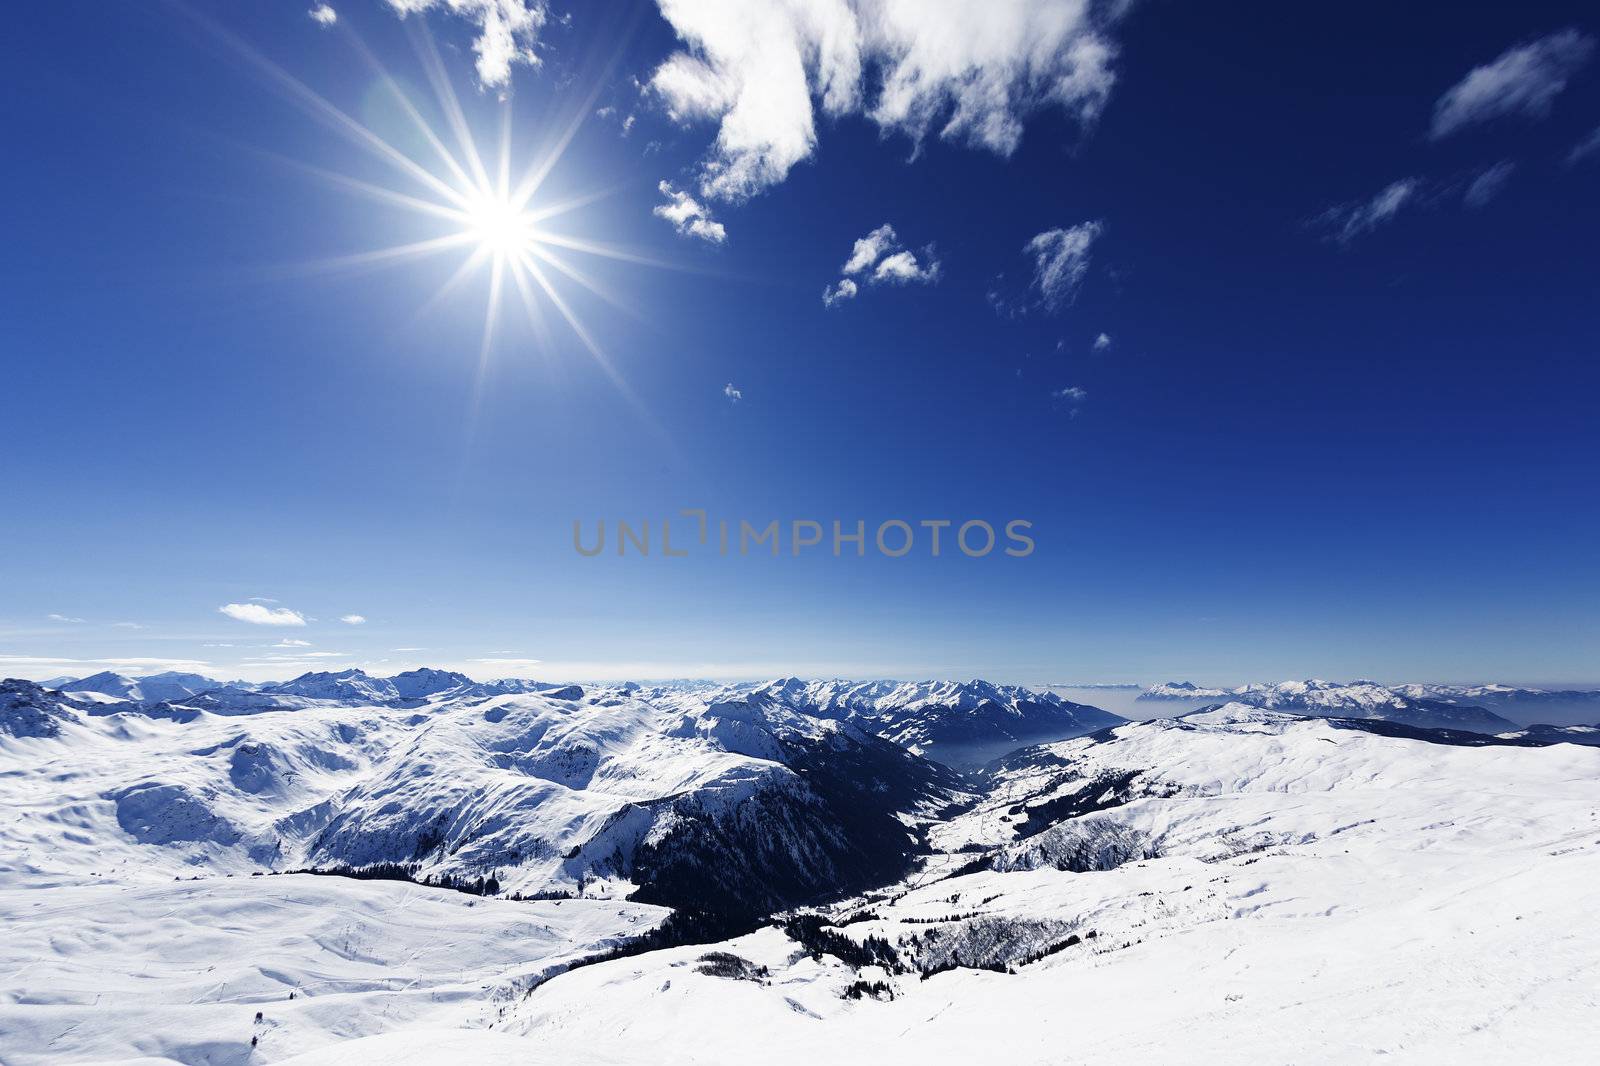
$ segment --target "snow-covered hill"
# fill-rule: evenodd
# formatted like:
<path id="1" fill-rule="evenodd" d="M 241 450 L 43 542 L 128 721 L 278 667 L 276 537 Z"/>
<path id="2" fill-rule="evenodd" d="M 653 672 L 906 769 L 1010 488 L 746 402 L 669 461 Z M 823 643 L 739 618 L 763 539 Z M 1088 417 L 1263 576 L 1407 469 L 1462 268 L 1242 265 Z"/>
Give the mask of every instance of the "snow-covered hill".
<path id="1" fill-rule="evenodd" d="M 879 734 L 939 752 L 974 730 L 1012 748 L 1040 715 L 1048 729 L 1088 727 L 1087 708 L 1005 685 L 781 680 L 757 685 L 570 686 L 502 692 L 438 670 L 396 676 L 315 675 L 248 711 L 205 708 L 208 692 L 169 704 L 98 703 L 16 681 L 0 691 L 0 921 L 0 1062 L 157 1056 L 182 1063 L 276 1061 L 306 1051 L 342 1062 L 541 1060 L 577 1063 L 746 1062 L 756 1032 L 767 1062 L 984 1062 L 1002 1033 L 1007 1061 L 1196 1061 L 1356 1061 L 1384 1052 L 1431 1060 L 1571 1059 L 1595 1037 L 1592 968 L 1600 940 L 1587 918 L 1586 888 L 1600 872 L 1600 750 L 1567 733 L 1429 731 L 1382 717 L 1313 717 L 1242 703 L 1146 723 L 1110 722 L 1090 735 L 1011 751 L 984 776 L 963 776 Z M 388 878 L 295 875 L 302 868 Z"/>
<path id="2" fill-rule="evenodd" d="M 1586 882 L 1600 873 L 1600 752 L 1575 746 L 1452 745 L 1382 736 L 1354 722 L 1322 721 L 1233 703 L 1215 712 L 1122 726 L 1099 736 L 1036 749 L 1000 774 L 993 794 L 934 835 L 948 852 L 902 883 L 831 908 L 821 929 L 771 928 L 724 943 L 680 948 L 579 970 L 537 990 L 504 1025 L 559 1059 L 646 1062 L 649 1048 L 693 1048 L 696 1062 L 743 1062 L 751 1034 L 760 1032 L 763 1061 L 781 1064 L 813 1061 L 967 1063 L 1003 1056 L 1008 1063 L 1369 1061 L 1376 1056 L 1431 1062 L 1560 1061 L 1583 1057 L 1600 1032 L 1592 974 L 1600 937 L 1587 918 Z"/>

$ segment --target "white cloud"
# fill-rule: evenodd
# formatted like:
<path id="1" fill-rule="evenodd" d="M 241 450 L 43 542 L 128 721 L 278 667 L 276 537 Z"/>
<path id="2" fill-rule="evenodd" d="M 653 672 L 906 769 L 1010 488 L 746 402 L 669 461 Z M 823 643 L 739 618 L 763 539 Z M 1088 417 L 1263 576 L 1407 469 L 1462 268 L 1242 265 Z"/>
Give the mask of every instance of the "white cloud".
<path id="1" fill-rule="evenodd" d="M 329 4 L 321 3 L 313 7 L 308 13 L 310 18 L 322 26 L 326 27 L 334 25 L 338 20 L 337 12 Z"/>
<path id="2" fill-rule="evenodd" d="M 339 621 L 349 625 L 363 625 L 367 620 L 364 616 L 352 613 L 340 617 Z"/>
<path id="3" fill-rule="evenodd" d="M 823 301 L 826 307 L 832 307 L 845 300 L 853 299 L 858 293 L 858 287 L 856 282 L 848 278 L 843 278 L 836 285 L 825 287 L 823 294 Z"/>
<path id="4" fill-rule="evenodd" d="M 1549 113 L 1555 97 L 1563 91 L 1571 77 L 1588 61 L 1594 50 L 1594 39 L 1570 28 L 1508 50 L 1491 63 L 1475 68 L 1436 101 L 1430 132 L 1432 139 L 1444 138 L 1470 125 L 1512 115 L 1541 119 Z"/>
<path id="5" fill-rule="evenodd" d="M 914 254 L 909 251 L 902 250 L 886 257 L 879 262 L 872 275 L 873 282 L 885 282 L 900 283 L 937 281 L 942 265 L 935 259 L 925 266 L 919 264 Z"/>
<path id="6" fill-rule="evenodd" d="M 51 621 L 61 623 L 81 624 L 87 622 L 83 618 L 68 616 L 56 613 L 51 613 L 46 617 Z"/>
<path id="7" fill-rule="evenodd" d="M 1463 201 L 1466 206 L 1476 209 L 1486 206 L 1503 188 L 1516 168 L 1515 162 L 1501 161 L 1479 173 L 1468 185 L 1463 195 Z"/>
<path id="8" fill-rule="evenodd" d="M 1567 156 L 1567 163 L 1572 164 L 1600 151 L 1600 127 L 1598 127 L 1574 146 Z"/>
<path id="9" fill-rule="evenodd" d="M 680 235 L 696 237 L 712 243 L 723 243 L 726 237 L 725 226 L 713 219 L 708 209 L 687 192 L 675 188 L 670 182 L 664 180 L 658 183 L 658 190 L 667 198 L 667 202 L 656 206 L 653 210 L 654 215 L 670 222 Z"/>
<path id="10" fill-rule="evenodd" d="M 1069 386 L 1052 392 L 1051 397 L 1059 407 L 1065 409 L 1069 417 L 1076 418 L 1088 395 L 1085 389 L 1075 386 Z"/>
<path id="11" fill-rule="evenodd" d="M 1104 227 L 1100 221 L 1089 221 L 1066 229 L 1056 228 L 1036 234 L 1023 249 L 1034 258 L 1034 272 L 1032 285 L 1039 293 L 1042 305 L 1049 311 L 1056 311 L 1074 301 L 1091 262 L 1091 248 Z"/>
<path id="12" fill-rule="evenodd" d="M 281 648 L 302 648 L 312 646 L 311 642 L 292 638 L 284 638 L 272 647 Z"/>
<path id="13" fill-rule="evenodd" d="M 1008 156 L 1019 144 L 1026 118 L 1046 107 L 1058 107 L 1084 128 L 1094 124 L 1115 83 L 1111 65 L 1117 50 L 1105 33 L 1127 4 L 1100 5 L 1081 0 L 715 0 L 657 0 L 662 14 L 686 46 L 658 67 L 648 82 L 677 122 L 716 121 L 719 132 L 701 174 L 701 192 L 715 198 L 741 200 L 781 181 L 816 149 L 816 109 L 830 118 L 863 113 L 885 132 L 901 132 L 918 144 L 931 133 Z"/>
<path id="14" fill-rule="evenodd" d="M 545 0 L 386 0 L 401 17 L 437 9 L 465 18 L 477 28 L 479 34 L 474 43 L 479 81 L 486 88 L 505 89 L 509 86 L 513 64 L 537 66 L 540 61 L 535 49 L 539 33 L 548 18 Z"/>
<path id="15" fill-rule="evenodd" d="M 842 268 L 844 274 L 857 274 L 870 267 L 881 257 L 890 250 L 898 246 L 898 239 L 892 226 L 886 223 L 872 231 L 866 236 L 855 241 L 850 256 Z"/>
<path id="16" fill-rule="evenodd" d="M 903 247 L 892 225 L 885 223 L 854 242 L 851 252 L 840 271 L 846 276 L 823 290 L 823 302 L 828 308 L 859 294 L 859 284 L 851 275 L 864 278 L 868 283 L 908 284 L 937 282 L 943 267 L 935 257 L 932 245 L 922 250 L 926 261 L 919 261 L 917 254 Z"/>
<path id="17" fill-rule="evenodd" d="M 531 658 L 499 657 L 475 658 L 466 660 L 471 663 L 489 666 L 504 669 L 534 669 L 543 665 L 543 661 Z"/>
<path id="18" fill-rule="evenodd" d="M 1331 207 L 1312 221 L 1330 230 L 1330 238 L 1341 244 L 1347 244 L 1355 238 L 1389 221 L 1404 207 L 1414 199 L 1422 185 L 1417 178 L 1406 178 L 1391 183 L 1370 199 Z"/>
<path id="19" fill-rule="evenodd" d="M 739 403 L 743 398 L 741 389 L 737 388 L 731 383 L 726 384 L 723 390 L 723 395 L 732 403 Z"/>
<path id="20" fill-rule="evenodd" d="M 398 653 L 413 653 L 426 651 L 430 649 L 424 647 L 400 647 L 392 649 L 392 651 Z"/>
<path id="21" fill-rule="evenodd" d="M 146 628 L 143 624 L 129 621 L 112 622 L 112 628 L 118 628 L 134 630 L 142 630 Z"/>
<path id="22" fill-rule="evenodd" d="M 230 603 L 218 608 L 219 612 L 238 621 L 261 625 L 282 626 L 306 626 L 306 620 L 300 613 L 287 608 L 270 608 L 257 603 Z"/>
<path id="23" fill-rule="evenodd" d="M 1092 345 L 1093 350 L 1098 351 L 1104 351 L 1112 348 L 1112 338 L 1107 334 L 1103 332 L 1097 336 Z"/>

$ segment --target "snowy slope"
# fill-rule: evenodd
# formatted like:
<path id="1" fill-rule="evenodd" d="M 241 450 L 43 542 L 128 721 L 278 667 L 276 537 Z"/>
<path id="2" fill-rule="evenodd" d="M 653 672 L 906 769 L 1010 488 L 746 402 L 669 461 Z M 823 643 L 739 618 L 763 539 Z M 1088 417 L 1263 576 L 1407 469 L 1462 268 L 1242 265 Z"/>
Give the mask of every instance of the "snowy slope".
<path id="1" fill-rule="evenodd" d="M 145 1057 L 185 1063 L 270 1062 L 368 1033 L 487 1025 L 531 986 L 572 961 L 647 930 L 665 915 L 660 908 L 592 899 L 518 904 L 394 882 L 294 875 L 142 883 L 108 879 L 83 884 L 0 888 L 0 1061 L 15 1065 Z"/>
<path id="2" fill-rule="evenodd" d="M 946 1062 L 1076 1062 L 1365 1061 L 1381 1053 L 1423 1062 L 1575 1060 L 1599 1037 L 1590 887 L 1600 875 L 1600 749 L 1557 737 L 1432 732 L 1375 718 L 1310 717 L 1241 703 L 1013 751 L 978 785 L 875 734 L 898 714 L 1018 713 L 1031 696 L 999 686 L 779 681 L 763 685 L 564 688 L 493 694 L 430 671 L 415 680 L 441 692 L 369 704 L 280 693 L 293 706 L 244 714 L 96 705 L 14 681 L 0 692 L 0 913 L 0 1062 L 152 1056 L 175 1062 L 374 1062 L 747 1063 L 758 1036 L 763 1062 Z M 418 878 L 494 876 L 502 892 L 581 891 L 587 898 L 536 902 L 479 897 L 406 883 L 280 872 L 372 865 Z M 609 962 L 592 958 L 666 918 L 652 903 L 721 914 L 688 930 L 754 930 L 720 942 L 640 941 Z M 330 692 L 364 679 L 329 674 Z"/>
<path id="3" fill-rule="evenodd" d="M 764 1062 L 990 1062 L 998 1047 L 1019 1063 L 1094 1062 L 1368 1061 L 1379 1054 L 1426 1062 L 1571 1061 L 1600 1038 L 1594 975 L 1600 937 L 1587 917 L 1586 882 L 1600 873 L 1600 752 L 1578 747 L 1455 746 L 1386 737 L 1328 722 L 1235 705 L 1207 714 L 1120 727 L 1105 737 L 1057 744 L 1007 772 L 989 802 L 949 823 L 942 843 L 994 850 L 952 852 L 950 869 L 1014 852 L 1026 810 L 1077 793 L 1083 806 L 1112 803 L 1087 817 L 1154 844 L 1159 858 L 1129 857 L 1113 869 L 1082 872 L 1029 862 L 938 878 L 934 867 L 896 889 L 835 908 L 840 934 L 861 945 L 873 936 L 893 945 L 902 970 L 813 956 L 775 928 L 719 945 L 677 949 L 575 971 L 539 989 L 508 1023 L 559 1059 L 586 1053 L 643 1063 L 654 1048 L 694 1049 L 677 1061 L 740 1063 L 752 1033 L 761 1032 Z M 707 975 L 695 962 L 713 950 L 768 968 L 758 981 Z M 844 998 L 853 982 L 888 985 L 894 999 Z M 1014 974 L 972 969 L 972 963 L 1000 965 Z M 967 965 L 941 971 L 956 956 Z"/>

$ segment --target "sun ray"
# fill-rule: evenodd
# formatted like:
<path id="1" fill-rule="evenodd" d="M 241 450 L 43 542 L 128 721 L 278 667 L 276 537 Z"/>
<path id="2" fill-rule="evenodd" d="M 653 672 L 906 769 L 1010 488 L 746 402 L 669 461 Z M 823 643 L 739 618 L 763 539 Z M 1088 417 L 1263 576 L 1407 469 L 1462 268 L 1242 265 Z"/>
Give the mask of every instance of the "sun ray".
<path id="1" fill-rule="evenodd" d="M 207 32 L 237 53 L 287 99 L 310 117 L 360 148 L 448 200 L 464 206 L 462 194 L 317 93 L 236 35 L 202 14 L 179 7 Z"/>
<path id="2" fill-rule="evenodd" d="M 411 39 L 439 104 L 465 158 L 472 171 L 472 176 L 479 190 L 488 189 L 490 182 L 471 131 L 431 34 L 421 19 L 410 24 Z"/>
<path id="3" fill-rule="evenodd" d="M 250 149 L 258 154 L 279 164 L 299 170 L 327 184 L 365 197 L 371 200 L 405 208 L 460 224 L 464 223 L 470 216 L 462 209 L 445 205 L 332 171 L 279 154 L 259 149 Z"/>
<path id="4" fill-rule="evenodd" d="M 471 233 L 460 232 L 378 249 L 316 260 L 304 265 L 314 271 L 332 271 L 369 266 L 387 265 L 397 262 L 418 260 L 453 249 L 472 244 L 475 239 Z"/>
<path id="5" fill-rule="evenodd" d="M 596 279 L 569 264 L 549 249 L 536 244 L 529 249 L 532 254 L 570 278 L 607 303 L 636 319 L 640 318 L 634 308 L 610 291 Z"/>
<path id="6" fill-rule="evenodd" d="M 364 60 L 394 98 L 422 136 L 449 170 L 461 187 L 470 188 L 473 183 L 466 171 L 393 76 L 360 37 L 347 24 L 341 23 L 345 38 Z"/>

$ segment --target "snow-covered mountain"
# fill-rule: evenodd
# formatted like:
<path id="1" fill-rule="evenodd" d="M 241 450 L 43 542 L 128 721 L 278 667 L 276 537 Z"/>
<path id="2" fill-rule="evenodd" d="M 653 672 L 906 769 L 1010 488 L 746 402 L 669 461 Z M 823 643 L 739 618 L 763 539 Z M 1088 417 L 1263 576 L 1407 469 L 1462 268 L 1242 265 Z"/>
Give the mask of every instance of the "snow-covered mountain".
<path id="1" fill-rule="evenodd" d="M 1536 724 L 1523 729 L 1498 735 L 1503 739 L 1531 741 L 1542 744 L 1569 743 L 1600 746 L 1600 723 L 1592 725 L 1571 725 L 1563 726 L 1544 724 Z"/>
<path id="2" fill-rule="evenodd" d="M 1190 682 L 1167 682 L 1147 687 L 1138 698 L 1142 700 L 1167 700 L 1224 699 L 1230 696 L 1235 690 L 1220 688 L 1198 686 Z"/>
<path id="3" fill-rule="evenodd" d="M 63 741 L 25 750 L 34 774 L 48 774 L 53 785 L 21 806 L 38 816 L 14 827 L 0 864 L 38 870 L 62 862 L 63 825 L 87 821 L 115 846 L 68 850 L 84 870 L 116 865 L 177 873 L 197 867 L 230 872 L 399 866 L 415 877 L 457 881 L 493 877 L 508 891 L 538 893 L 605 885 L 604 892 L 687 907 L 710 898 L 725 916 L 752 915 L 900 875 L 920 845 L 917 827 L 968 793 L 960 776 L 842 720 L 810 717 L 763 698 L 710 699 L 683 693 L 650 701 L 623 689 L 558 688 L 539 693 L 353 705 L 348 692 L 366 686 L 387 697 L 394 687 L 348 672 L 298 679 L 288 697 L 301 701 L 284 711 L 258 710 L 244 717 L 198 710 L 162 716 L 77 706 L 28 682 L 8 682 L 6 732 Z"/>
<path id="4" fill-rule="evenodd" d="M 770 701 L 803 714 L 846 721 L 929 758 L 965 770 L 975 769 L 1001 754 L 1027 744 L 1064 739 L 1123 722 L 1124 718 L 1091 706 L 1071 702 L 1053 692 L 978 680 L 904 682 L 884 680 L 866 682 L 786 678 L 759 684 L 730 686 L 725 691 L 757 700 Z"/>
<path id="5" fill-rule="evenodd" d="M 1416 1061 L 1564 1060 L 1599 1034 L 1586 975 L 1600 938 L 1587 918 L 1587 879 L 1600 875 L 1600 849 L 1592 831 L 1600 809 L 1600 752 L 1571 745 L 1535 749 L 1492 742 L 1463 746 L 1384 736 L 1357 722 L 1310 718 L 1233 703 L 1213 712 L 1120 726 L 1104 734 L 1034 749 L 1000 772 L 983 802 L 934 829 L 935 854 L 903 882 L 826 909 L 812 923 L 793 921 L 720 943 L 670 949 L 577 970 L 518 1003 L 496 1030 L 528 1037 L 556 1059 L 640 1062 L 651 1048 L 693 1047 L 697 1062 L 738 1063 L 759 1031 L 763 1061 L 786 1065 L 816 1061 L 959 1063 L 993 1061 L 998 1040 L 1008 1063 L 1080 1062 L 1361 1061 L 1396 1052 Z"/>
<path id="6" fill-rule="evenodd" d="M 1577 703 L 1600 707 L 1600 689 L 1543 689 L 1496 684 L 1468 685 L 1414 684 L 1395 685 L 1393 691 L 1406 696 L 1469 703 L 1491 707 L 1510 704 L 1533 705 L 1544 703 Z"/>
<path id="7" fill-rule="evenodd" d="M 1366 680 L 1344 683 L 1315 679 L 1249 684 L 1230 689 L 1205 689 L 1182 682 L 1153 686 L 1140 695 L 1141 700 L 1191 701 L 1197 698 L 1213 698 L 1308 715 L 1367 718 L 1388 721 L 1419 728 L 1462 729 L 1492 734 L 1516 728 L 1516 723 L 1482 707 L 1425 696 L 1409 694 Z"/>
<path id="8" fill-rule="evenodd" d="M 1048 729 L 1089 726 L 1088 707 L 996 684 L 779 680 L 755 685 L 573 686 L 499 692 L 439 670 L 379 679 L 355 672 L 308 675 L 249 712 L 205 707 L 215 691 L 165 705 L 100 704 L 14 680 L 0 690 L 0 907 L 0 1060 L 22 1064 L 151 1056 L 180 1061 L 484 1061 L 548 1060 L 643 1065 L 681 1054 L 712 1064 L 744 1062 L 755 1031 L 770 1062 L 983 1062 L 1003 1032 L 1008 1061 L 1052 1064 L 1068 1046 L 1075 1061 L 1366 1060 L 1387 1049 L 1428 1060 L 1572 1059 L 1595 1038 L 1588 967 L 1600 945 L 1586 914 L 1587 887 L 1600 873 L 1600 751 L 1569 730 L 1484 733 L 1428 730 L 1386 718 L 1396 706 L 1371 693 L 1370 716 L 1311 716 L 1244 703 L 1143 723 L 1112 721 L 1089 735 L 1012 750 L 981 775 L 962 775 L 895 742 L 894 734 L 937 755 L 975 730 L 1012 749 L 1040 715 Z M 1326 687 L 1281 692 L 1327 708 Z"/>
<path id="9" fill-rule="evenodd" d="M 24 680 L 7 679 L 0 681 L 0 737 L 8 736 L 16 738 L 52 738 L 61 735 L 62 724 L 74 721 L 75 701 L 61 693 Z"/>
<path id="10" fill-rule="evenodd" d="M 225 684 L 198 674 L 172 671 L 147 675 L 135 678 L 109 671 L 105 671 L 55 687 L 71 693 L 96 693 L 136 702 L 157 702 L 177 700 L 219 687 Z"/>

